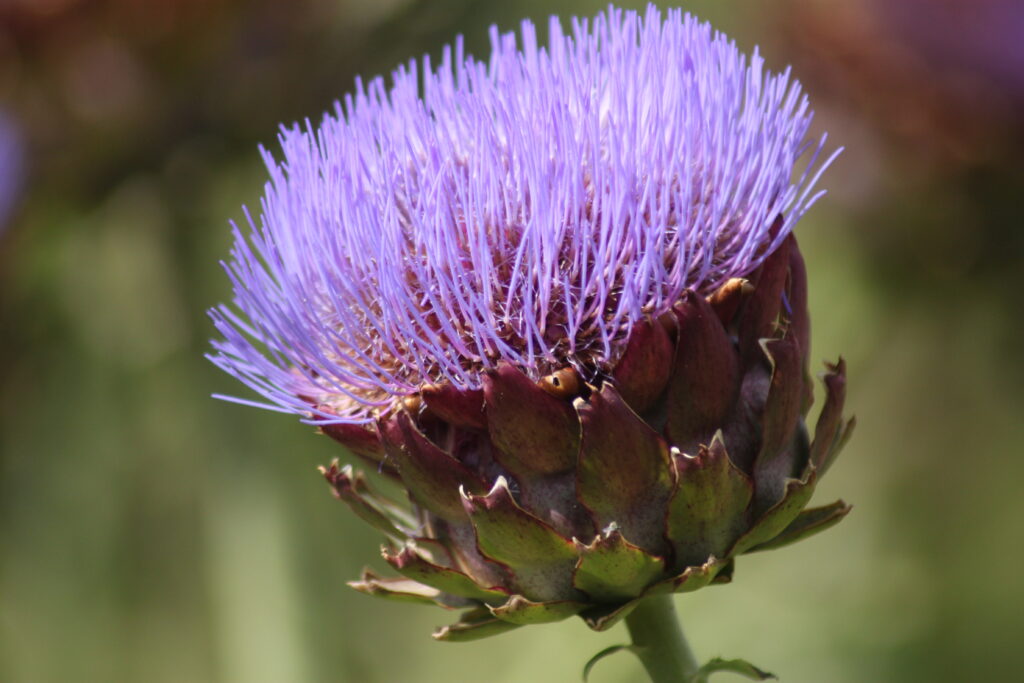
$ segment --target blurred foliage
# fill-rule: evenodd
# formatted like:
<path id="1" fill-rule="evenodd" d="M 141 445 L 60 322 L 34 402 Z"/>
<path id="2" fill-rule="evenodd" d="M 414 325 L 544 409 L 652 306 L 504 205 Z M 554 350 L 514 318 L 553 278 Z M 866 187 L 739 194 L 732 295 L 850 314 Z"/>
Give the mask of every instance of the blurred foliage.
<path id="1" fill-rule="evenodd" d="M 593 652 L 626 639 L 623 629 L 595 636 L 577 621 L 526 629 L 469 646 L 436 644 L 426 635 L 445 615 L 372 600 L 343 587 L 376 553 L 377 538 L 331 497 L 314 468 L 340 453 L 294 419 L 214 401 L 208 395 L 240 389 L 201 358 L 212 331 L 203 312 L 230 292 L 217 264 L 229 247 L 227 219 L 256 204 L 264 176 L 255 146 L 272 143 L 278 123 L 318 117 L 358 74 L 374 75 L 423 52 L 434 54 L 459 31 L 476 54 L 485 54 L 487 25 L 514 28 L 520 17 L 595 13 L 603 2 L 366 0 L 8 0 L 0 3 L 0 108 L 17 122 L 28 151 L 23 194 L 0 244 L 0 681 L 569 681 Z M 825 181 L 832 192 L 797 229 L 808 259 L 817 355 L 846 354 L 859 432 L 819 491 L 821 502 L 841 496 L 857 506 L 842 526 L 805 544 L 739 562 L 736 583 L 678 599 L 694 646 L 703 656 L 743 656 L 795 682 L 1015 680 L 1019 669 L 1016 639 L 1024 627 L 1024 584 L 1019 579 L 1024 500 L 1016 490 L 1024 475 L 1022 312 L 1016 289 L 1024 260 L 1021 166 L 1023 93 L 1004 67 L 1023 57 L 988 49 L 1003 44 L 991 31 L 1021 27 L 1012 1 L 967 2 L 779 0 L 760 4 L 705 0 L 687 5 L 749 49 L 758 41 L 775 69 L 791 62 L 811 92 L 821 126 L 848 149 Z M 623 654 L 598 665 L 593 681 L 637 681 L 640 666 Z M 893 7 L 915 7 L 918 23 L 897 20 Z"/>

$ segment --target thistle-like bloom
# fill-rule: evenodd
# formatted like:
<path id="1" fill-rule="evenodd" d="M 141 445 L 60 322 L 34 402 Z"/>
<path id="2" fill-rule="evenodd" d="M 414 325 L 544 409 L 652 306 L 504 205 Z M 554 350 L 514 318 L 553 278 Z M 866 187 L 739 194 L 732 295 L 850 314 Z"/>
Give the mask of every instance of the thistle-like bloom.
<path id="1" fill-rule="evenodd" d="M 790 229 L 815 200 L 824 142 L 806 139 L 812 112 L 789 73 L 769 73 L 757 53 L 749 59 L 721 34 L 679 11 L 663 17 L 652 6 L 644 16 L 611 10 L 590 21 L 574 21 L 570 35 L 552 18 L 546 48 L 539 47 L 533 24 L 523 23 L 520 41 L 492 30 L 492 55 L 485 63 L 466 56 L 459 41 L 435 69 L 427 59 L 396 70 L 389 88 L 381 78 L 363 84 L 318 125 L 281 129 L 282 160 L 264 154 L 270 173 L 259 220 L 237 238 L 228 269 L 236 301 L 211 313 L 222 336 L 211 359 L 264 396 L 271 408 L 297 413 L 405 486 L 412 506 L 385 501 L 349 468 L 324 470 L 337 495 L 391 539 L 383 554 L 404 578 L 365 577 L 354 586 L 370 593 L 470 609 L 460 622 L 439 632 L 440 638 L 463 639 L 580 613 L 593 628 L 607 628 L 643 597 L 726 581 L 738 553 L 782 544 L 838 520 L 849 509 L 842 503 L 802 513 L 816 481 L 850 430 L 842 419 L 843 363 L 826 374 L 827 396 L 812 443 L 803 424 L 811 400 L 805 270 Z"/>

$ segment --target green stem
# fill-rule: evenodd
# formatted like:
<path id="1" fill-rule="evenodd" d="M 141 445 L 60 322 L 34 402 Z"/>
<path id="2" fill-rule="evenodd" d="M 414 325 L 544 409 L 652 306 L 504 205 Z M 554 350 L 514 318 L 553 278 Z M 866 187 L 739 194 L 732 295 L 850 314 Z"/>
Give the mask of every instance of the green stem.
<path id="1" fill-rule="evenodd" d="M 645 598 L 625 619 L 635 650 L 653 683 L 699 683 L 701 679 L 697 678 L 699 666 L 686 640 L 676 615 L 672 594 Z"/>

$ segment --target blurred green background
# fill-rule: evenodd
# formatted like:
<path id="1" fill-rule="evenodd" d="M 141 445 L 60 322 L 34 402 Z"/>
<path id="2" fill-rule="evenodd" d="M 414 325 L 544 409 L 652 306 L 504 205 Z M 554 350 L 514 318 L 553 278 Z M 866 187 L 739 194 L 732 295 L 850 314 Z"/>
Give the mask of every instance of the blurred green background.
<path id="1" fill-rule="evenodd" d="M 227 220 L 258 201 L 264 177 L 256 145 L 273 143 L 278 123 L 319 116 L 360 75 L 380 74 L 463 33 L 476 55 L 486 54 L 488 24 L 512 30 L 521 17 L 596 13 L 603 2 L 428 0 L 1 0 L 0 5 L 0 110 L 22 137 L 21 192 L 0 233 L 0 680 L 13 682 L 574 681 L 588 656 L 627 637 L 623 626 L 594 635 L 578 620 L 530 628 L 471 645 L 438 644 L 428 635 L 449 613 L 370 599 L 343 586 L 367 563 L 377 566 L 378 537 L 332 498 L 314 467 L 344 453 L 295 419 L 212 400 L 209 394 L 244 390 L 202 358 L 212 331 L 203 311 L 230 294 L 218 264 L 230 248 Z M 815 496 L 821 504 L 842 496 L 856 508 L 836 529 L 792 548 L 742 559 L 733 584 L 678 598 L 682 618 L 700 656 L 743 656 L 793 682 L 1020 681 L 1020 639 L 1024 632 L 1024 369 L 1020 286 L 1024 262 L 1024 47 L 1024 11 L 1012 0 L 703 1 L 685 6 L 733 36 L 745 51 L 759 43 L 773 69 L 792 63 L 818 110 L 816 126 L 848 149 L 824 179 L 831 192 L 797 227 L 809 268 L 816 357 L 849 360 L 849 407 L 859 418 L 858 432 Z M 596 683 L 641 680 L 641 668 L 629 655 L 616 655 L 594 669 Z"/>

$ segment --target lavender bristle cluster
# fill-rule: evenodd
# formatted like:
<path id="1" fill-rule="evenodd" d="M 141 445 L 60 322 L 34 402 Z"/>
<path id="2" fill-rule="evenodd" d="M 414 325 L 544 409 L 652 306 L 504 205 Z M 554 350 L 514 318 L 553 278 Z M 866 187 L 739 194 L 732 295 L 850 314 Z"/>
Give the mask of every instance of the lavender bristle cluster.
<path id="1" fill-rule="evenodd" d="M 820 158 L 824 140 L 807 140 L 811 114 L 806 97 L 788 72 L 770 73 L 756 51 L 749 60 L 726 37 L 678 10 L 663 16 L 651 6 L 644 16 L 611 9 L 591 20 L 573 20 L 571 36 L 552 17 L 547 48 L 540 47 L 532 23 L 522 23 L 520 40 L 492 29 L 492 55 L 486 63 L 465 55 L 461 40 L 445 49 L 438 69 L 426 58 L 395 70 L 390 89 L 382 78 L 362 83 L 319 124 L 281 128 L 281 161 L 262 151 L 271 176 L 261 203 L 261 216 L 246 234 L 235 226 L 235 244 L 227 270 L 234 286 L 235 304 L 210 311 L 222 338 L 211 360 L 264 396 L 277 408 L 320 421 L 364 422 L 426 383 L 450 382 L 461 388 L 479 388 L 482 374 L 505 360 L 535 378 L 569 364 L 592 379 L 617 359 L 634 322 L 670 309 L 688 288 L 704 293 L 759 266 L 816 199 L 815 182 L 830 160 Z"/>

